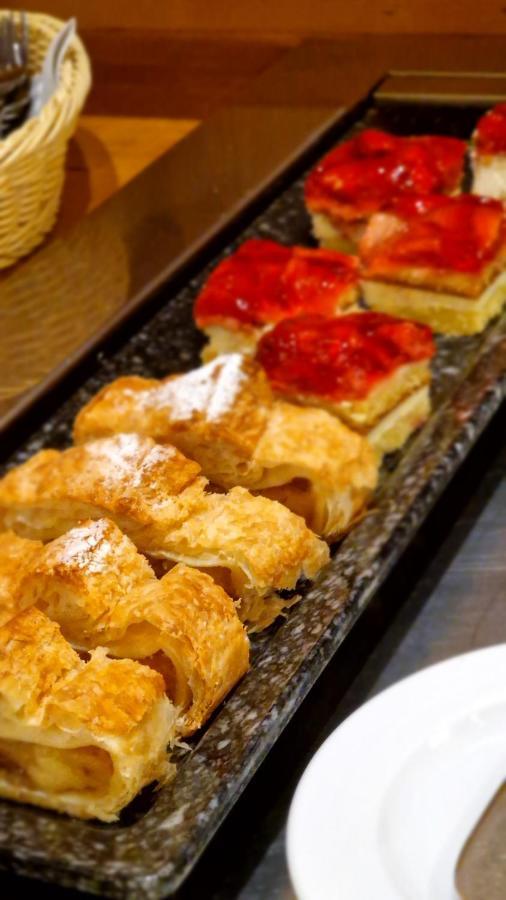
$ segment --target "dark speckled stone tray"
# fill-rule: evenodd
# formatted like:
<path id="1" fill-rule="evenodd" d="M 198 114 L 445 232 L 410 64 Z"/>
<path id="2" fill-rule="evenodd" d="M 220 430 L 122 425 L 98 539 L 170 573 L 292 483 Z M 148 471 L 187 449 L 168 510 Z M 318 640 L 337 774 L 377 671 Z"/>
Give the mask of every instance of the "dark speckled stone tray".
<path id="1" fill-rule="evenodd" d="M 172 893 L 180 884 L 295 711 L 418 528 L 504 397 L 506 374 L 506 319 L 505 315 L 480 336 L 469 339 L 440 339 L 434 374 L 434 412 L 428 424 L 399 455 L 386 461 L 374 509 L 334 551 L 331 563 L 287 617 L 254 640 L 252 670 L 221 707 L 188 752 L 180 751 L 177 779 L 158 793 L 147 792 L 133 803 L 116 826 L 83 823 L 35 809 L 4 802 L 0 804 L 0 865 L 14 871 L 111 897 L 152 900 Z M 159 376 L 197 366 L 201 339 L 192 323 L 192 302 L 205 271 L 175 296 L 169 297 L 163 309 L 114 356 L 102 357 L 92 378 L 7 462 L 10 467 L 44 446 L 64 446 L 69 440 L 69 429 L 76 411 L 102 384 L 124 373 Z M 298 180 L 236 238 L 238 242 L 248 235 L 270 236 L 286 242 L 311 241 Z M 468 135 L 478 111 L 462 109 L 430 111 L 397 106 L 394 110 L 369 110 L 367 122 L 379 121 L 406 134 L 422 129 Z"/>

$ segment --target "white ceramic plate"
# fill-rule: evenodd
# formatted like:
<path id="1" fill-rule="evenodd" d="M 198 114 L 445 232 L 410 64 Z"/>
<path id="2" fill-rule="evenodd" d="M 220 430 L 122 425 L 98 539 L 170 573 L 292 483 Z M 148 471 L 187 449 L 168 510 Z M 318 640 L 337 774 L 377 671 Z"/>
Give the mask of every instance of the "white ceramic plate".
<path id="1" fill-rule="evenodd" d="M 298 900 L 455 900 L 454 870 L 463 843 L 506 775 L 506 644 L 469 653 L 431 667 L 396 684 L 357 710 L 328 738 L 308 766 L 295 793 L 288 824 L 288 863 Z"/>

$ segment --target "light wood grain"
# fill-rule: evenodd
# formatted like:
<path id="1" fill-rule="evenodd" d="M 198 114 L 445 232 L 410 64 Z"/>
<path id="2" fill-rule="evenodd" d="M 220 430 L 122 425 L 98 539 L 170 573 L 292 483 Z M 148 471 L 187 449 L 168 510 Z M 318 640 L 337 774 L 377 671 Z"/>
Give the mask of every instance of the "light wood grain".
<path id="1" fill-rule="evenodd" d="M 477 32 L 494 34 L 506 32 L 506 8 L 503 0 L 484 0 L 478 6 L 474 0 L 354 0 L 350 2 L 302 0 L 251 0 L 233 3 L 228 0 L 165 0 L 140 0 L 133 4 L 114 0 L 32 0 L 30 8 L 44 10 L 65 17 L 76 14 L 82 27 L 150 29 L 154 31 L 204 33 L 208 35 L 261 36 L 265 38 L 281 34 L 328 37 L 350 33 L 422 33 L 473 34 Z"/>
<path id="2" fill-rule="evenodd" d="M 82 116 L 75 136 L 70 145 L 67 163 L 67 173 L 62 204 L 56 230 L 60 233 L 72 225 L 88 212 L 103 202 L 172 146 L 187 135 L 198 124 L 195 120 L 106 116 Z"/>

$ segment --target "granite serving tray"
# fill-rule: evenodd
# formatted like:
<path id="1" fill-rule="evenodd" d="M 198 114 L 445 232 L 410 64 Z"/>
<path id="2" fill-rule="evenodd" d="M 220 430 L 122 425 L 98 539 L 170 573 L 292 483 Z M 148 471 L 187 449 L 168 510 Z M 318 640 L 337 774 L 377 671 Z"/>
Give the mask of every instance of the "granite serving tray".
<path id="1" fill-rule="evenodd" d="M 333 550 L 331 563 L 314 584 L 302 588 L 303 599 L 265 633 L 253 639 L 252 669 L 218 710 L 201 734 L 192 740 L 190 749 L 178 751 L 176 780 L 158 792 L 145 791 L 113 826 L 87 823 L 8 802 L 0 802 L 0 865 L 16 872 L 110 897 L 152 900 L 169 895 L 177 889 L 291 717 L 411 539 L 504 397 L 506 386 L 506 314 L 478 337 L 440 340 L 434 368 L 433 413 L 429 422 L 403 450 L 385 462 L 376 500 L 368 516 Z M 92 377 L 7 461 L 4 469 L 19 463 L 42 447 L 68 445 L 71 424 L 78 409 L 105 383 L 127 372 L 156 377 L 198 366 L 202 339 L 192 323 L 192 304 L 207 268 L 165 303 L 164 307 L 114 355 L 102 356 Z M 422 109 L 398 104 L 393 108 L 370 108 L 354 128 L 380 123 L 402 134 L 424 130 L 468 136 L 479 110 L 467 108 Z M 302 202 L 302 181 L 300 177 L 222 251 L 226 253 L 249 235 L 271 237 L 286 242 L 311 243 L 308 220 Z M 329 137 L 330 146 L 340 135 L 338 130 Z"/>

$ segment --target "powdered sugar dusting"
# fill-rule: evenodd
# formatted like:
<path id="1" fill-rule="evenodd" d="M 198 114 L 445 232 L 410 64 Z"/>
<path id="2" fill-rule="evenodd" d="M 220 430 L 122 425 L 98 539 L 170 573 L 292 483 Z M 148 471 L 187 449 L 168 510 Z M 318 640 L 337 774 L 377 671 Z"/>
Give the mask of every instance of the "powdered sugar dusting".
<path id="1" fill-rule="evenodd" d="M 101 467 L 101 471 L 105 479 L 114 480 L 128 480 L 129 485 L 136 487 L 140 485 L 153 468 L 160 464 L 173 459 L 177 452 L 173 446 L 155 444 L 152 439 L 135 434 L 120 434 L 113 437 L 98 440 L 86 445 L 87 452 L 91 453 Z"/>
<path id="2" fill-rule="evenodd" d="M 147 392 L 146 404 L 160 408 L 167 407 L 171 419 L 178 421 L 190 419 L 196 415 L 204 416 L 208 421 L 217 421 L 230 411 L 247 376 L 244 370 L 244 357 L 237 353 L 219 357 L 208 364 L 187 374 L 181 376 Z"/>
<path id="3" fill-rule="evenodd" d="M 100 573 L 110 568 L 113 548 L 107 537 L 107 532 L 112 526 L 107 520 L 98 520 L 72 529 L 55 543 L 58 548 L 58 561 L 68 567 L 75 567 L 93 573 Z"/>

